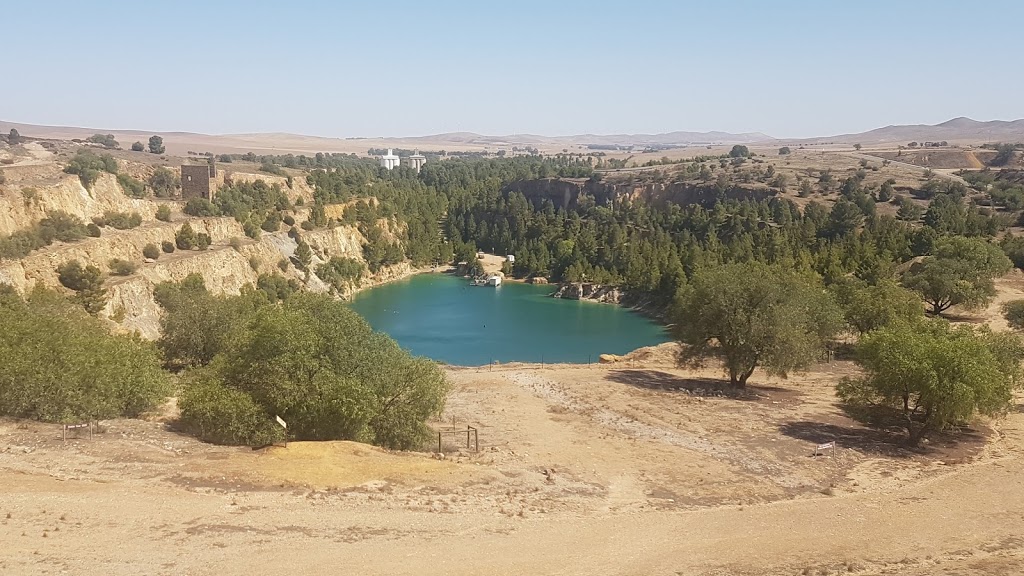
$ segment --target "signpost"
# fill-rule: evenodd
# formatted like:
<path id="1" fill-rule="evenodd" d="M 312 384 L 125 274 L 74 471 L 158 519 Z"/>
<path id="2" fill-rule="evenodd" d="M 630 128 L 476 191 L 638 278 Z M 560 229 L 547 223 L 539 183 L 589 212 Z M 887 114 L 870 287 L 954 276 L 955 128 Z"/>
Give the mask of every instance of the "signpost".
<path id="1" fill-rule="evenodd" d="M 285 421 L 279 416 L 275 415 L 276 422 L 285 430 L 285 435 L 284 444 L 287 448 L 287 425 Z"/>
<path id="2" fill-rule="evenodd" d="M 93 431 L 89 423 L 79 423 L 77 424 L 64 424 L 62 427 L 62 441 L 66 442 L 68 430 L 72 430 L 87 429 L 89 433 L 90 440 L 93 435 Z"/>
<path id="3" fill-rule="evenodd" d="M 835 453 L 836 445 L 835 441 L 830 441 L 830 442 L 822 444 L 817 445 L 812 456 L 814 457 L 818 456 L 820 451 L 823 456 L 825 452 L 830 450 L 833 460 L 835 457 Z"/>

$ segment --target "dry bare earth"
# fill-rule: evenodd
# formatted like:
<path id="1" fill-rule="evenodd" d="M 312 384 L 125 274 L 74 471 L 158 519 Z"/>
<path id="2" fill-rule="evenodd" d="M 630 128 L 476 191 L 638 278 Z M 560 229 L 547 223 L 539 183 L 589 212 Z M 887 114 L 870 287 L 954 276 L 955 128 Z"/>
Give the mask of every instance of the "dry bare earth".
<path id="1" fill-rule="evenodd" d="M 980 426 L 959 443 L 935 442 L 925 454 L 908 453 L 848 419 L 835 407 L 831 384 L 854 368 L 844 361 L 820 366 L 809 375 L 784 382 L 756 379 L 747 395 L 722 396 L 717 371 L 683 371 L 671 367 L 671 345 L 635 354 L 636 362 L 605 366 L 505 366 L 492 369 L 451 369 L 454 386 L 442 426 L 472 424 L 480 429 L 481 453 L 452 453 L 443 461 L 426 454 L 391 453 L 354 443 L 301 443 L 262 451 L 206 445 L 172 431 L 161 421 L 124 420 L 109 422 L 105 433 L 63 444 L 55 426 L 0 421 L 0 574 L 165 574 L 724 574 L 1011 574 L 1024 570 L 1023 414 L 1019 408 L 1002 421 Z M 837 459 L 810 456 L 814 443 L 838 439 Z"/>

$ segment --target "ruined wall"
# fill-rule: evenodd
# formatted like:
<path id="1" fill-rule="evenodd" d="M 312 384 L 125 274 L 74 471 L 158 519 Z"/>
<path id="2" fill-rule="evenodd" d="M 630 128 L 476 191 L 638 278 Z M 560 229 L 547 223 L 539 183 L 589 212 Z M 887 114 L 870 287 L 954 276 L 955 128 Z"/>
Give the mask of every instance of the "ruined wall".
<path id="1" fill-rule="evenodd" d="M 212 200 L 213 177 L 215 173 L 215 167 L 208 165 L 181 165 L 181 194 L 183 199 L 187 200 L 193 198 L 204 198 L 208 200 Z"/>

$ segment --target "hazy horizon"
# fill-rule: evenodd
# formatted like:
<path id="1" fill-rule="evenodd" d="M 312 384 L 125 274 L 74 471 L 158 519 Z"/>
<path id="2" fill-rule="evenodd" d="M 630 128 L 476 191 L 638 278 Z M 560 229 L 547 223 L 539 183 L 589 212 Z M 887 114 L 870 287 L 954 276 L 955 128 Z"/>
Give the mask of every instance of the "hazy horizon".
<path id="1" fill-rule="evenodd" d="M 337 138 L 413 137 L 454 132 L 500 135 L 656 134 L 677 131 L 759 133 L 786 139 L 855 133 L 895 124 L 937 124 L 962 115 L 980 121 L 1024 118 L 1020 101 L 979 95 L 977 78 L 996 78 L 1001 93 L 1024 92 L 1024 77 L 1007 73 L 998 55 L 1012 53 L 1016 24 L 1024 15 L 1024 3 L 988 2 L 985 26 L 963 25 L 962 4 L 951 2 L 866 3 L 841 5 L 796 2 L 711 4 L 642 2 L 617 11 L 580 2 L 434 6 L 407 2 L 392 2 L 387 13 L 376 6 L 306 1 L 289 4 L 286 10 L 228 2 L 211 5 L 190 1 L 167 6 L 111 1 L 99 6 L 66 2 L 5 7 L 7 46 L 17 46 L 3 73 L 11 88 L 0 92 L 0 118 L 25 124 L 219 135 L 278 132 Z"/>

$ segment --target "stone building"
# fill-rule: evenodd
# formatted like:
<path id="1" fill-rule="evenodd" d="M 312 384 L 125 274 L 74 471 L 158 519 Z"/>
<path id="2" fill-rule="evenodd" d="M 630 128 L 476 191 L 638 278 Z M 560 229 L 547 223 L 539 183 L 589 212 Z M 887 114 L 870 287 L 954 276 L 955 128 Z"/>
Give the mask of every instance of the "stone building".
<path id="1" fill-rule="evenodd" d="M 181 165 L 181 184 L 182 198 L 186 200 L 193 198 L 204 198 L 208 200 L 212 200 L 215 184 L 216 172 L 216 168 L 215 164 L 208 164 L 204 165 Z"/>
<path id="2" fill-rule="evenodd" d="M 410 167 L 414 169 L 416 173 L 419 173 L 421 167 L 422 167 L 426 160 L 424 156 L 418 153 L 418 151 L 412 155 L 407 158 L 407 163 Z"/>
<path id="3" fill-rule="evenodd" d="M 380 166 L 387 169 L 387 170 L 391 170 L 399 166 L 400 162 L 400 158 L 396 155 L 393 154 L 392 149 L 388 149 L 386 155 L 380 157 Z"/>

